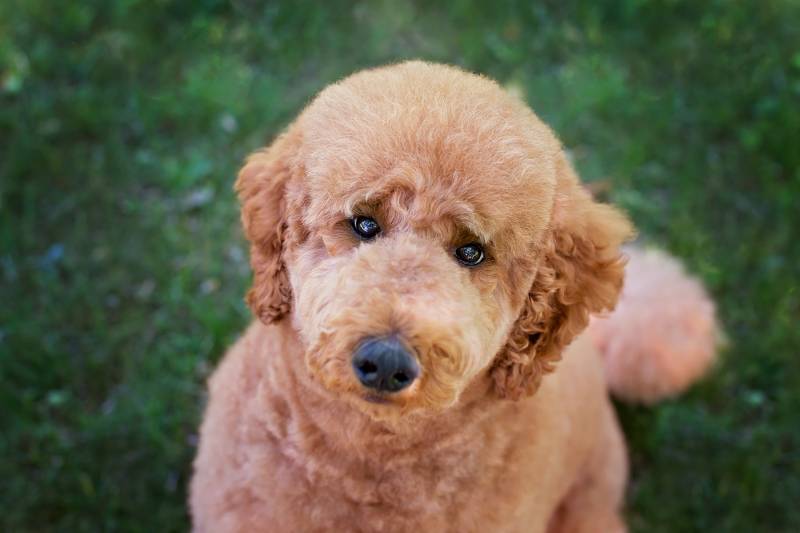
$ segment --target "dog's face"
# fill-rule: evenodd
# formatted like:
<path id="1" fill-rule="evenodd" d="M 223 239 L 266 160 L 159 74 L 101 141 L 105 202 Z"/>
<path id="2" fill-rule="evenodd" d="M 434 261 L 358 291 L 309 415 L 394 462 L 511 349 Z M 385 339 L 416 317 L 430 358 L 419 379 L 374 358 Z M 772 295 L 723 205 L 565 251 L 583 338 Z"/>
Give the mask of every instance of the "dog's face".
<path id="1" fill-rule="evenodd" d="M 515 398 L 533 391 L 562 349 L 585 324 L 589 313 L 613 306 L 623 276 L 617 247 L 630 231 L 626 220 L 611 208 L 594 203 L 580 187 L 552 133 L 523 105 L 490 81 L 452 68 L 415 62 L 360 73 L 326 89 L 269 149 L 252 156 L 241 172 L 236 186 L 243 204 L 243 222 L 250 241 L 255 283 L 247 298 L 258 316 L 267 323 L 290 317 L 306 348 L 306 368 L 320 384 L 377 417 L 409 411 L 437 412 L 457 403 L 462 391 L 478 380 L 491 380 L 498 395 Z"/>

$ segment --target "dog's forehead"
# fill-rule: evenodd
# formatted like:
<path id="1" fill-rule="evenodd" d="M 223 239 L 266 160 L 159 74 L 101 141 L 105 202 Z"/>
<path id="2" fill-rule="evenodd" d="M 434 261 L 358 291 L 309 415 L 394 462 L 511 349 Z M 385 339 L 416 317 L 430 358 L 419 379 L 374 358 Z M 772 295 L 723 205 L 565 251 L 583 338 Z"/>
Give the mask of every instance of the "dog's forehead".
<path id="1" fill-rule="evenodd" d="M 351 210 L 356 203 L 380 198 L 400 189 L 414 196 L 420 212 L 472 219 L 482 233 L 490 234 L 510 225 L 523 226 L 525 231 L 543 228 L 549 219 L 555 187 L 555 159 L 560 147 L 551 132 L 520 102 L 510 96 L 493 82 L 455 69 L 419 63 L 411 63 L 359 74 L 327 89 L 311 104 L 300 119 L 303 138 L 302 159 L 314 212 Z"/>

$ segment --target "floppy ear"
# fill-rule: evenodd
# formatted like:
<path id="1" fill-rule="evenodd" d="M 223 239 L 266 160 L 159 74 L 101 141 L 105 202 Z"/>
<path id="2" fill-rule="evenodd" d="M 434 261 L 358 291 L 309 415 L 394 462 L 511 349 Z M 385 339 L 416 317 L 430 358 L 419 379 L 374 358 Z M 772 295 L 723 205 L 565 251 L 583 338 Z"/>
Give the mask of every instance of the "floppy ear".
<path id="1" fill-rule="evenodd" d="M 551 223 L 532 286 L 506 345 L 498 355 L 491 370 L 495 390 L 502 397 L 515 399 L 535 393 L 544 374 L 552 371 L 563 350 L 587 325 L 590 314 L 613 309 L 622 286 L 625 261 L 619 249 L 621 243 L 632 236 L 633 228 L 625 216 L 613 207 L 594 201 L 588 191 L 582 187 L 577 176 L 562 154 L 556 165 L 557 188 Z"/>
<path id="2" fill-rule="evenodd" d="M 286 191 L 288 182 L 297 171 L 295 157 L 299 144 L 299 135 L 291 130 L 276 139 L 270 147 L 253 153 L 239 172 L 235 187 L 241 206 L 241 219 L 245 235 L 250 242 L 250 260 L 254 275 L 253 284 L 246 297 L 246 301 L 256 316 L 266 324 L 276 322 L 289 313 L 291 307 L 292 291 L 283 257 L 286 245 L 288 224 Z"/>

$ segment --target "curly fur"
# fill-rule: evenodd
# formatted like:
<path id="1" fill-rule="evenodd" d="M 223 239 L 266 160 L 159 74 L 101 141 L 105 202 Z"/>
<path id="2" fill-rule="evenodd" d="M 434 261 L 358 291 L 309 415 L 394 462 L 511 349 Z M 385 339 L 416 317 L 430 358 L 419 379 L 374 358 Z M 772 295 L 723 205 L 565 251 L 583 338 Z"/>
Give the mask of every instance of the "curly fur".
<path id="1" fill-rule="evenodd" d="M 503 351 L 498 355 L 491 373 L 499 396 L 514 399 L 533 394 L 538 387 L 544 374 L 552 371 L 566 345 L 587 326 L 590 314 L 613 309 L 623 282 L 624 261 L 619 252 L 619 244 L 631 235 L 628 223 L 618 212 L 604 205 L 595 203 L 586 191 L 580 189 L 576 177 L 566 161 L 561 161 L 557 170 L 563 187 L 569 189 L 560 195 L 561 203 L 556 210 L 551 238 L 547 242 L 544 256 L 522 311 Z"/>
<path id="2" fill-rule="evenodd" d="M 624 445 L 607 392 L 600 355 L 583 331 L 591 314 L 612 310 L 621 288 L 625 269 L 620 244 L 633 234 L 629 222 L 617 209 L 595 202 L 580 184 L 555 136 L 524 104 L 490 80 L 451 67 L 413 62 L 358 73 L 325 89 L 269 148 L 249 157 L 236 182 L 254 275 L 247 301 L 258 319 L 226 355 L 209 382 L 210 391 L 191 488 L 191 511 L 195 531 L 624 531 L 620 512 L 627 473 Z M 413 384 L 400 392 L 382 395 L 364 389 L 351 371 L 352 352 L 365 336 L 399 334 L 415 355 L 421 372 Z M 375 241 L 359 242 L 347 221 L 356 214 L 374 217 L 384 230 Z M 454 249 L 468 242 L 482 242 L 488 259 L 475 268 L 466 268 L 453 258 Z M 614 323 L 627 338 L 636 333 Z"/>
<path id="3" fill-rule="evenodd" d="M 289 312 L 292 295 L 282 251 L 287 228 L 285 188 L 293 172 L 288 156 L 297 140 L 285 134 L 267 150 L 254 153 L 240 171 L 235 187 L 243 207 L 241 219 L 246 237 L 251 243 L 250 255 L 254 278 L 254 283 L 247 296 L 247 301 L 253 311 L 263 322 L 268 324 L 281 319 Z"/>

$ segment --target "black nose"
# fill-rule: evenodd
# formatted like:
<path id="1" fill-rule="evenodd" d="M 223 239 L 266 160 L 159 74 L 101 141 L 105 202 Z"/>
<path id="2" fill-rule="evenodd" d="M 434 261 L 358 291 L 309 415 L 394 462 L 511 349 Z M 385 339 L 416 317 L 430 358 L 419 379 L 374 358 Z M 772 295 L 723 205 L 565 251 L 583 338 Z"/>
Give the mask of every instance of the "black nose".
<path id="1" fill-rule="evenodd" d="M 381 392 L 396 392 L 409 386 L 418 375 L 418 367 L 414 358 L 396 336 L 375 338 L 370 337 L 363 340 L 355 351 L 352 361 L 354 371 L 360 382 L 365 386 Z"/>

